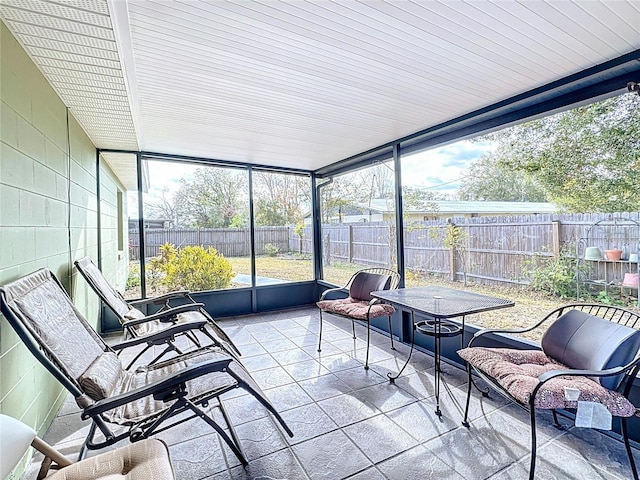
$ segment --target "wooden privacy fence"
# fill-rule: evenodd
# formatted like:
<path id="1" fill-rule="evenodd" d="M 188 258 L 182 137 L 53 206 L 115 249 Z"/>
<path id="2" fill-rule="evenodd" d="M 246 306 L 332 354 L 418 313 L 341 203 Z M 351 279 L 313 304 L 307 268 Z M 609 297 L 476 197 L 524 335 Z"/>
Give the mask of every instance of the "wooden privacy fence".
<path id="1" fill-rule="evenodd" d="M 147 228 L 145 232 L 145 258 L 150 258 L 158 255 L 160 247 L 166 243 L 181 247 L 189 245 L 199 245 L 206 248 L 213 247 L 226 257 L 250 256 L 250 233 L 248 228 L 209 228 L 195 229 L 175 228 L 157 229 Z M 279 252 L 289 252 L 289 226 L 275 226 L 273 227 L 256 227 L 255 231 L 256 247 L 256 254 L 261 255 L 267 253 L 265 246 L 270 244 L 278 248 Z M 130 229 L 129 236 L 130 260 L 136 260 L 140 259 L 139 234 L 138 229 Z"/>
<path id="2" fill-rule="evenodd" d="M 443 220 L 424 222 L 406 222 L 403 233 L 405 260 L 405 268 L 417 274 L 439 274 L 455 280 L 471 279 L 479 283 L 529 284 L 527 262 L 532 260 L 557 256 L 563 246 L 570 247 L 586 235 L 587 230 L 598 221 L 618 217 L 640 220 L 640 212 L 615 214 L 566 214 L 464 218 L 452 219 L 462 233 L 460 242 L 454 246 L 447 242 L 447 225 Z M 321 236 L 323 263 L 328 264 L 336 262 L 396 267 L 396 229 L 394 223 L 323 224 Z M 147 258 L 157 255 L 159 247 L 168 241 L 176 246 L 193 245 L 212 246 L 227 257 L 250 256 L 250 238 L 248 229 L 146 229 L 145 234 L 145 254 Z M 313 236 L 311 227 L 304 227 L 301 238 L 292 227 L 256 227 L 256 254 L 261 255 L 267 253 L 267 244 L 275 245 L 282 252 L 313 254 Z M 138 259 L 139 251 L 137 229 L 130 231 L 131 259 Z"/>
<path id="3" fill-rule="evenodd" d="M 417 274 L 436 274 L 446 276 L 453 280 L 471 279 L 478 283 L 501 284 L 529 284 L 528 263 L 535 260 L 558 256 L 562 248 L 573 249 L 577 241 L 586 236 L 586 231 L 596 222 L 618 217 L 640 220 L 640 212 L 609 214 L 565 214 L 464 218 L 454 218 L 453 222 L 462 232 L 460 245 L 453 247 L 447 244 L 447 224 L 442 220 L 423 222 L 406 222 L 404 229 L 404 252 L 406 269 Z M 368 265 L 383 265 L 395 268 L 395 224 L 383 223 L 365 223 L 361 224 L 334 224 L 322 226 L 322 254 L 324 263 L 341 262 Z"/>

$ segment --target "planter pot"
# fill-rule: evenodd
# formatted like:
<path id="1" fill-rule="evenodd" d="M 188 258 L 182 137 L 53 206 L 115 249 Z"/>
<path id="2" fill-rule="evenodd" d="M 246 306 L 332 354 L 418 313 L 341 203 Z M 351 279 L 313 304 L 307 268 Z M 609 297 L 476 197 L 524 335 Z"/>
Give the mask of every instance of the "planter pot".
<path id="1" fill-rule="evenodd" d="M 599 247 L 587 247 L 585 250 L 585 256 L 584 258 L 588 260 L 601 260 L 602 258 L 602 254 Z"/>
<path id="2" fill-rule="evenodd" d="M 617 249 L 613 249 L 611 250 L 606 250 L 604 251 L 606 259 L 612 261 L 621 260 L 622 250 Z"/>
<path id="3" fill-rule="evenodd" d="M 638 287 L 639 285 L 639 274 L 637 273 L 625 273 L 623 282 L 622 283 L 623 286 L 632 287 Z"/>

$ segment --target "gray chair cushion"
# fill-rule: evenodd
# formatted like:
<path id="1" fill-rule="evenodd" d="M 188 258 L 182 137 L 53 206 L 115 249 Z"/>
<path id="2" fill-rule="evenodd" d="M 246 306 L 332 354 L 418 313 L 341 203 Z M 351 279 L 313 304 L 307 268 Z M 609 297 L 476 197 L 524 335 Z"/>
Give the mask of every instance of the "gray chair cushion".
<path id="1" fill-rule="evenodd" d="M 640 331 L 635 329 L 600 318 L 578 310 L 571 310 L 560 317 L 551 325 L 543 337 L 541 342 L 544 353 L 549 357 L 573 369 L 602 370 L 628 364 L 634 359 L 640 347 Z M 616 390 L 625 375 L 610 377 L 594 377 L 603 387 Z"/>
<path id="2" fill-rule="evenodd" d="M 385 290 L 389 288 L 391 277 L 388 275 L 383 275 L 364 272 L 359 272 L 353 280 L 350 287 L 349 296 L 353 299 L 358 300 L 369 301 L 372 299 L 371 292 L 376 291 Z"/>

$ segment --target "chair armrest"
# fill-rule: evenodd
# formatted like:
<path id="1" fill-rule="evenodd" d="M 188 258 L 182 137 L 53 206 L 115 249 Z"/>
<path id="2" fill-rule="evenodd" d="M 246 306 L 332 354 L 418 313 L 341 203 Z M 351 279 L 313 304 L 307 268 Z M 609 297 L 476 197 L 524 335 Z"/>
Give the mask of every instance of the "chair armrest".
<path id="1" fill-rule="evenodd" d="M 207 323 L 207 320 L 196 321 L 170 326 L 159 332 L 141 337 L 137 337 L 111 346 L 109 347 L 116 351 L 122 350 L 142 344 L 161 344 L 166 343 L 168 339 L 172 339 L 176 335 L 204 327 Z"/>
<path id="2" fill-rule="evenodd" d="M 326 290 L 322 293 L 319 301 L 328 300 L 347 298 L 349 294 L 347 290 L 343 286 L 338 288 L 334 288 Z"/>
<path id="3" fill-rule="evenodd" d="M 580 370 L 576 369 L 554 370 L 546 372 L 538 377 L 540 384 L 542 384 L 554 378 L 562 376 L 586 376 L 590 377 L 594 376 L 598 377 L 602 377 L 618 375 L 630 369 L 635 362 L 628 365 L 613 368 L 605 370 Z"/>
<path id="4" fill-rule="evenodd" d="M 226 370 L 233 359 L 229 357 L 206 361 L 196 365 L 189 366 L 173 374 L 146 385 L 122 394 L 109 398 L 100 400 L 84 409 L 81 416 L 85 419 L 101 414 L 107 411 L 159 392 L 170 390 L 176 387 L 183 387 L 186 382 L 193 379 L 212 372 L 220 372 Z"/>
<path id="5" fill-rule="evenodd" d="M 155 304 L 162 304 L 169 300 L 176 298 L 181 298 L 190 297 L 190 292 L 185 290 L 170 292 L 166 294 L 155 297 L 127 302 L 130 306 L 135 306 L 135 307 L 152 303 Z"/>
<path id="6" fill-rule="evenodd" d="M 172 317 L 180 313 L 183 313 L 191 311 L 196 311 L 204 307 L 204 303 L 192 303 L 166 309 L 160 311 L 155 314 L 150 315 L 140 319 L 133 319 L 122 323 L 123 327 L 133 326 L 155 320 L 159 320 L 162 322 L 172 322 Z"/>
<path id="7" fill-rule="evenodd" d="M 472 346 L 473 342 L 483 336 L 490 334 L 503 334 L 501 333 L 512 334 L 524 333 L 535 329 L 538 325 L 534 325 L 534 326 L 521 329 L 484 329 L 477 331 L 469 341 L 467 346 L 470 347 Z"/>

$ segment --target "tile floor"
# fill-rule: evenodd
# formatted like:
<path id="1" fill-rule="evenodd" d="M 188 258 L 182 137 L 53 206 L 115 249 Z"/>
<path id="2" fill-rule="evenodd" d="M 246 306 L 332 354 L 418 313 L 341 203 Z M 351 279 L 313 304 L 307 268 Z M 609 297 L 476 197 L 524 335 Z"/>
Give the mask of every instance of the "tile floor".
<path id="1" fill-rule="evenodd" d="M 357 480 L 400 479 L 525 479 L 528 474 L 529 451 L 528 414 L 494 395 L 485 399 L 475 392 L 472 401 L 470 430 L 460 426 L 466 392 L 466 373 L 453 366 L 444 363 L 442 403 L 443 416 L 439 419 L 434 413 L 433 358 L 417 351 L 400 379 L 394 385 L 387 382 L 386 373 L 397 372 L 409 350 L 401 344 L 395 352 L 390 350 L 388 336 L 372 334 L 371 369 L 363 370 L 365 327 L 357 327 L 358 340 L 353 341 L 349 321 L 326 316 L 322 352 L 317 352 L 318 313 L 316 309 L 305 308 L 219 321 L 243 352 L 242 360 L 296 435 L 291 439 L 276 426 L 271 416 L 259 403 L 239 389 L 228 393 L 224 398 L 249 463 L 245 468 L 203 421 L 192 420 L 158 435 L 168 443 L 178 480 L 266 479 Z M 632 478 L 623 444 L 597 432 L 573 427 L 566 418 L 567 430 L 558 430 L 550 425 L 550 416 L 542 415 L 539 424 L 539 452 L 536 477 L 543 479 L 623 479 Z M 88 429 L 88 422 L 82 422 L 72 399 L 68 399 L 44 439 L 74 458 Z M 37 458 L 25 478 L 35 478 Z"/>

